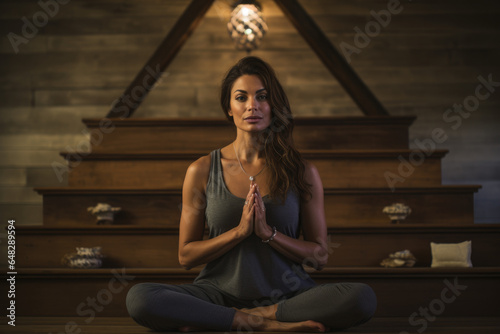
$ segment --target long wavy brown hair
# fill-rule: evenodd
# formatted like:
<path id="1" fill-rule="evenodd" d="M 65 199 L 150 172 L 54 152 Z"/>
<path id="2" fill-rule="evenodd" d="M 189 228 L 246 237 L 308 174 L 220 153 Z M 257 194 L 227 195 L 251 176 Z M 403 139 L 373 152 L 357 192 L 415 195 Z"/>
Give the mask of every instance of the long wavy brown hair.
<path id="1" fill-rule="evenodd" d="M 274 71 L 270 65 L 258 57 L 248 56 L 238 61 L 228 72 L 222 82 L 220 101 L 223 110 L 227 118 L 234 124 L 233 117 L 229 115 L 232 88 L 235 81 L 243 75 L 257 75 L 262 82 L 267 92 L 272 113 L 270 126 L 257 137 L 258 144 L 264 144 L 265 157 L 270 179 L 275 181 L 270 183 L 270 197 L 284 201 L 289 190 L 298 191 L 301 197 L 306 200 L 312 197 L 311 186 L 304 179 L 305 163 L 295 146 L 292 135 L 294 122 L 288 99 Z"/>

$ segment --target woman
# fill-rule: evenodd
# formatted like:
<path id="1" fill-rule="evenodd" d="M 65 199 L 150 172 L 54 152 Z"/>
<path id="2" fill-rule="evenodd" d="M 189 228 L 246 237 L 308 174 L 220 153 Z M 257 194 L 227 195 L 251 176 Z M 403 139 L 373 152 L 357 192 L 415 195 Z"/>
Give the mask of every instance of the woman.
<path id="1" fill-rule="evenodd" d="M 188 331 L 197 329 L 227 331 L 231 330 L 296 331 L 321 332 L 346 328 L 368 321 L 375 311 L 376 299 L 372 289 L 363 284 L 351 283 L 316 285 L 300 264 L 307 264 L 319 270 L 326 264 L 329 253 L 323 203 L 323 189 L 320 177 L 315 167 L 302 159 L 292 140 L 293 120 L 287 98 L 272 68 L 258 57 L 245 57 L 230 69 L 222 83 L 221 102 L 224 113 L 234 123 L 237 133 L 234 142 L 195 161 L 187 170 L 183 187 L 183 204 L 179 234 L 179 262 L 186 269 L 207 264 L 193 284 L 175 285 L 145 283 L 134 286 L 127 295 L 127 305 L 130 315 L 140 324 L 155 330 L 171 330 Z M 209 239 L 203 240 L 205 221 L 209 229 Z M 300 231 L 304 239 L 298 239 Z"/>

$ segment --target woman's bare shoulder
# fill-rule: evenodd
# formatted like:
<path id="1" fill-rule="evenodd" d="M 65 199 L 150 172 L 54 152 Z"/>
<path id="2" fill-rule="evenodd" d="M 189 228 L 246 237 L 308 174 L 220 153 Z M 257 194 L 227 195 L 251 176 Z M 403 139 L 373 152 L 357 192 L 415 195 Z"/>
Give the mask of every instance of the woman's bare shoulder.
<path id="1" fill-rule="evenodd" d="M 189 188 L 196 189 L 201 192 L 205 192 L 205 189 L 208 182 L 208 175 L 210 172 L 210 163 L 211 159 L 210 154 L 202 157 L 192 163 L 189 166 L 186 172 L 186 176 L 184 180 L 184 185 L 183 187 L 184 191 Z"/>
<path id="2" fill-rule="evenodd" d="M 189 167 L 188 166 L 187 174 L 189 174 L 195 176 L 204 175 L 208 175 L 208 174 L 210 170 L 211 158 L 210 154 L 201 157 L 195 161 L 191 163 Z"/>
<path id="3" fill-rule="evenodd" d="M 312 179 L 319 178 L 319 173 L 315 165 L 312 163 L 306 160 L 304 162 L 305 171 L 304 169 L 304 176 L 306 180 L 306 181 L 310 181 Z"/>
<path id="4" fill-rule="evenodd" d="M 312 189 L 313 193 L 317 190 L 319 191 L 323 191 L 323 186 L 321 178 L 318 170 L 314 164 L 308 161 L 304 161 L 305 166 L 304 175 L 304 181 L 312 186 L 311 191 Z"/>

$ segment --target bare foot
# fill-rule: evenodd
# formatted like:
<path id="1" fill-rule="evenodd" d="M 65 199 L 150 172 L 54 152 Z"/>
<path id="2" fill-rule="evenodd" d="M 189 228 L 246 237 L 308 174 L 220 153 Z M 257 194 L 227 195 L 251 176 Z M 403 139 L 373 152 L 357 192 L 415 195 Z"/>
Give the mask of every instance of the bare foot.
<path id="1" fill-rule="evenodd" d="M 324 325 L 318 322 L 313 321 L 309 320 L 307 321 L 292 323 L 273 321 L 277 323 L 277 327 L 273 329 L 274 325 L 270 328 L 265 330 L 272 331 L 295 332 L 320 332 L 322 333 L 326 331 L 326 329 Z"/>
<path id="2" fill-rule="evenodd" d="M 237 311 L 234 318 L 232 328 L 234 330 L 250 330 L 261 331 L 284 332 L 325 332 L 326 330 L 325 326 L 321 323 L 310 320 L 301 322 L 282 322 L 265 318 L 260 315 L 246 313 L 242 311 Z"/>
<path id="3" fill-rule="evenodd" d="M 260 316 L 264 318 L 272 320 L 276 320 L 277 303 L 269 306 L 259 307 L 249 309 L 245 308 L 243 309 L 239 309 L 239 311 L 257 316 Z"/>
<path id="4" fill-rule="evenodd" d="M 323 333 L 327 330 L 323 324 L 311 320 L 299 322 L 281 322 L 276 320 L 275 313 L 276 308 L 272 306 L 266 307 L 260 307 L 252 309 L 237 309 L 233 322 L 232 329 L 240 331 L 258 331 L 281 332 L 318 332 Z M 191 326 L 184 326 L 179 328 L 179 332 L 190 332 L 203 331 L 204 329 Z M 261 312 L 275 318 L 273 319 L 267 318 L 261 314 Z"/>

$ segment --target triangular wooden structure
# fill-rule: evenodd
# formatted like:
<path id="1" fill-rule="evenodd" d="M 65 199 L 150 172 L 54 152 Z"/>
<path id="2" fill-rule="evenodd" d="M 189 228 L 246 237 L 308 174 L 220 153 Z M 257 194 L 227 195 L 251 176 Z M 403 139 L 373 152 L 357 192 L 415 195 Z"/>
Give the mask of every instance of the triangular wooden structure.
<path id="1" fill-rule="evenodd" d="M 193 32 L 215 0 L 193 0 L 152 56 L 133 80 L 117 103 L 107 115 L 108 118 L 129 118 L 139 106 L 159 78 L 160 73 L 164 71 Z M 365 115 L 375 116 L 380 115 L 389 115 L 382 105 L 333 45 L 300 4 L 295 0 L 274 0 L 276 3 L 328 69 L 337 79 Z M 139 88 L 141 92 L 138 94 Z"/>

